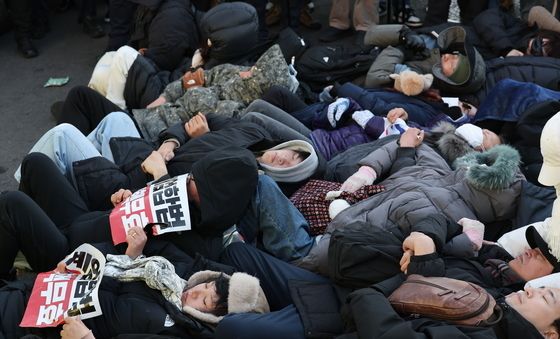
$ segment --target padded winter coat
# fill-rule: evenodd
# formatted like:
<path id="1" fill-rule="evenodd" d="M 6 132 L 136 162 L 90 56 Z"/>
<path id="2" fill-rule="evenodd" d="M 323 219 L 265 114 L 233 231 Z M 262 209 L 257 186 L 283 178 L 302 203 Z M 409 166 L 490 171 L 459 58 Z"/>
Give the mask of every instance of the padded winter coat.
<path id="1" fill-rule="evenodd" d="M 384 185 L 386 190 L 347 208 L 335 217 L 329 225 L 325 234 L 318 244 L 302 262 L 302 265 L 326 274 L 328 246 L 330 235 L 335 229 L 342 229 L 353 221 L 362 221 L 374 228 L 379 228 L 392 233 L 402 239 L 410 232 L 412 225 L 431 215 L 442 214 L 448 218 L 457 221 L 464 217 L 477 220 L 486 223 L 514 218 L 523 178 L 518 169 L 519 154 L 508 146 L 497 146 L 485 153 L 480 154 L 473 152 L 462 158 L 465 162 L 456 170 L 452 170 L 444 159 L 428 146 L 422 145 L 416 149 L 399 147 L 396 142 L 389 142 L 360 161 L 360 165 L 371 166 L 382 180 L 378 183 Z M 488 163 L 488 165 L 475 165 L 476 162 Z"/>

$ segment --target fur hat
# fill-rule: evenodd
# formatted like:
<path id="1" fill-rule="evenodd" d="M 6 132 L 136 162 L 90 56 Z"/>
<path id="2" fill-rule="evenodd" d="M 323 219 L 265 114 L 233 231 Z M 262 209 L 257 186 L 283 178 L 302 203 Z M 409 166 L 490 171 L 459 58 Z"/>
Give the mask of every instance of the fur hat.
<path id="1" fill-rule="evenodd" d="M 261 163 L 259 163 L 267 175 L 276 181 L 283 182 L 299 182 L 308 178 L 314 174 L 318 166 L 319 161 L 315 150 L 311 144 L 302 140 L 292 140 L 280 144 L 268 150 L 277 150 L 286 149 L 310 153 L 310 155 L 300 163 L 294 166 L 285 168 L 280 168 Z"/>
<path id="2" fill-rule="evenodd" d="M 259 279 L 246 273 L 236 272 L 230 276 L 224 273 L 208 270 L 195 273 L 191 276 L 187 282 L 187 289 L 197 285 L 217 278 L 221 275 L 229 280 L 228 297 L 228 314 L 233 313 L 245 313 L 249 312 L 256 313 L 266 313 L 270 311 L 266 297 L 260 285 Z M 182 310 L 186 313 L 203 322 L 215 324 L 222 320 L 224 316 L 218 316 L 208 313 L 202 312 L 194 308 L 187 305 L 183 305 Z"/>
<path id="3" fill-rule="evenodd" d="M 429 138 L 433 140 L 435 139 L 435 143 L 442 155 L 449 163 L 453 163 L 458 158 L 474 150 L 467 141 L 455 133 L 456 127 L 452 124 L 445 121 L 441 121 L 436 126 L 431 129 Z"/>
<path id="4" fill-rule="evenodd" d="M 472 152 L 456 160 L 454 164 L 456 168 L 467 168 L 467 173 L 466 177 L 468 182 L 473 186 L 482 189 L 498 190 L 507 188 L 515 181 L 519 170 L 520 156 L 518 151 L 510 146 L 506 145 L 498 145 L 482 153 L 476 152 Z"/>
<path id="5" fill-rule="evenodd" d="M 404 71 L 398 74 L 391 74 L 390 76 L 394 81 L 394 88 L 398 91 L 408 96 L 413 96 L 417 95 L 430 88 L 432 84 L 433 80 L 433 75 L 429 74 L 421 75 L 413 71 Z"/>

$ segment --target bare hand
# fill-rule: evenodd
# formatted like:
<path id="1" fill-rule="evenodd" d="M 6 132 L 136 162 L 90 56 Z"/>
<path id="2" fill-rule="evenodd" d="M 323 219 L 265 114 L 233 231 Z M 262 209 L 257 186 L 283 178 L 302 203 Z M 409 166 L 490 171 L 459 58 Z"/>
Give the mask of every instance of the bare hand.
<path id="1" fill-rule="evenodd" d="M 201 66 L 204 64 L 204 61 L 201 54 L 201 50 L 199 49 L 197 49 L 194 54 L 192 58 L 191 67 L 194 68 Z"/>
<path id="2" fill-rule="evenodd" d="M 422 142 L 424 137 L 424 131 L 417 128 L 410 128 L 402 134 L 400 138 L 400 146 L 403 147 L 415 147 L 419 146 Z"/>
<path id="3" fill-rule="evenodd" d="M 411 250 L 415 256 L 426 255 L 435 252 L 435 244 L 431 238 L 423 233 L 419 232 L 412 232 L 403 242 L 403 251 L 407 251 Z"/>
<path id="4" fill-rule="evenodd" d="M 154 180 L 156 180 L 167 174 L 167 170 L 164 158 L 162 156 L 159 152 L 155 151 L 151 151 L 153 152 L 142 162 L 141 167 L 144 172 L 153 176 Z"/>
<path id="5" fill-rule="evenodd" d="M 130 258 L 134 259 L 142 254 L 143 249 L 147 241 L 147 236 L 143 229 L 137 226 L 136 226 L 129 229 L 127 233 L 126 240 L 128 244 L 127 250 L 126 250 L 125 254 L 129 256 Z"/>
<path id="6" fill-rule="evenodd" d="M 119 190 L 111 195 L 110 200 L 114 207 L 132 195 L 132 193 L 130 190 L 126 189 L 119 189 Z"/>
<path id="7" fill-rule="evenodd" d="M 139 54 L 144 56 L 147 50 L 147 48 L 141 48 L 138 50 Z"/>
<path id="8" fill-rule="evenodd" d="M 166 162 L 170 161 L 174 156 L 174 151 L 176 147 L 177 146 L 175 142 L 171 141 L 167 141 L 160 145 L 160 146 L 156 152 L 160 153 L 163 158 Z"/>
<path id="9" fill-rule="evenodd" d="M 60 331 L 60 335 L 62 339 L 94 339 L 93 335 L 87 326 L 83 323 L 79 317 L 69 317 L 64 319 L 65 323 Z"/>
<path id="10" fill-rule="evenodd" d="M 184 126 L 186 133 L 192 138 L 200 136 L 210 131 L 205 115 L 200 112 L 190 119 Z"/>
<path id="11" fill-rule="evenodd" d="M 510 50 L 507 54 L 506 57 L 517 56 L 524 56 L 524 53 L 516 49 L 514 49 Z"/>
<path id="12" fill-rule="evenodd" d="M 165 97 L 161 96 L 146 106 L 146 108 L 151 108 L 159 106 L 166 103 L 166 101 Z"/>
<path id="13" fill-rule="evenodd" d="M 60 273 L 66 273 L 67 271 L 67 263 L 66 265 L 65 261 L 62 261 L 58 263 L 55 269 L 55 272 Z"/>
<path id="14" fill-rule="evenodd" d="M 408 113 L 402 108 L 394 108 L 390 110 L 387 115 L 387 118 L 391 124 L 395 123 L 395 121 L 399 118 L 401 118 L 403 120 L 407 120 L 408 118 Z"/>
<path id="15" fill-rule="evenodd" d="M 399 263 L 400 264 L 400 268 L 402 272 L 407 273 L 407 270 L 410 263 L 411 258 L 414 254 L 415 253 L 411 250 L 408 250 L 404 252 L 402 257 Z"/>

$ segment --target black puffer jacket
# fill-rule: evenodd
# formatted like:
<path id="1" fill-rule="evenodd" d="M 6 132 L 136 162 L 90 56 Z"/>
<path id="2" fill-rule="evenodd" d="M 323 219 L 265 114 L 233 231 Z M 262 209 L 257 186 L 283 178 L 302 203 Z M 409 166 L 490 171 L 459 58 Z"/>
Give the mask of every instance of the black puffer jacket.
<path id="1" fill-rule="evenodd" d="M 257 45 L 258 39 L 258 19 L 256 11 L 251 5 L 241 2 L 233 2 L 231 3 L 223 3 L 213 8 L 204 15 L 200 24 L 201 37 L 203 42 L 209 39 L 211 42 L 208 58 L 204 66 L 206 70 L 218 65 L 224 63 L 241 64 L 251 55 L 250 51 L 254 49 Z"/>
<path id="2" fill-rule="evenodd" d="M 172 71 L 179 66 L 184 57 L 191 57 L 199 45 L 199 34 L 194 12 L 191 4 L 189 0 L 161 0 L 157 7 L 139 6 L 136 12 L 135 24 L 131 36 L 130 45 L 136 49 L 147 48 L 144 55 L 153 61 L 162 70 Z"/>
<path id="3" fill-rule="evenodd" d="M 505 57 L 510 50 L 516 49 L 524 53 L 527 48 L 529 39 L 536 34 L 537 26 L 529 27 L 527 23 L 517 18 L 498 8 L 493 8 L 485 11 L 476 16 L 473 22 L 473 27 L 477 34 L 482 44 L 476 46 L 485 59 L 488 59 L 502 56 Z"/>
<path id="4" fill-rule="evenodd" d="M 477 107 L 478 107 L 488 95 L 491 90 L 499 81 L 507 78 L 522 82 L 530 82 L 549 89 L 556 90 L 560 90 L 560 59 L 545 57 L 524 56 L 520 57 L 496 58 L 486 62 L 486 79 L 482 88 L 472 95 L 465 95 L 461 98 Z"/>

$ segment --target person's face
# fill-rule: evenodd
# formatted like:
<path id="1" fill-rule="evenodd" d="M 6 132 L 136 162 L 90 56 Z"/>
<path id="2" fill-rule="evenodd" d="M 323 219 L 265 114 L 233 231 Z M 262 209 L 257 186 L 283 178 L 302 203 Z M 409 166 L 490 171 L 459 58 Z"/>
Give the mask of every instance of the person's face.
<path id="1" fill-rule="evenodd" d="M 482 129 L 483 135 L 483 141 L 482 146 L 483 146 L 481 150 L 487 150 L 497 145 L 501 144 L 501 140 L 497 134 L 487 129 Z"/>
<path id="2" fill-rule="evenodd" d="M 303 160 L 299 153 L 292 150 L 284 149 L 279 150 L 270 150 L 265 152 L 260 158 L 260 162 L 270 166 L 281 168 L 286 168 L 294 166 L 302 162 Z"/>
<path id="3" fill-rule="evenodd" d="M 202 312 L 209 313 L 215 310 L 219 297 L 216 291 L 215 284 L 213 281 L 208 283 L 203 283 L 196 285 L 189 289 L 183 291 L 181 298 L 182 306 L 187 305 Z"/>
<path id="4" fill-rule="evenodd" d="M 520 291 L 506 296 L 506 303 L 532 324 L 547 338 L 558 338 L 558 332 L 552 325 L 554 321 L 560 317 L 560 289 L 556 288 L 526 288 L 525 291 Z"/>
<path id="5" fill-rule="evenodd" d="M 441 61 L 442 73 L 447 77 L 451 76 L 456 69 L 458 64 L 459 56 L 460 55 L 450 54 L 443 54 L 441 57 Z"/>
<path id="6" fill-rule="evenodd" d="M 536 249 L 528 249 L 508 263 L 510 268 L 526 281 L 541 277 L 552 273 L 554 268 L 551 263 L 547 260 L 539 249 L 535 248 Z"/>

